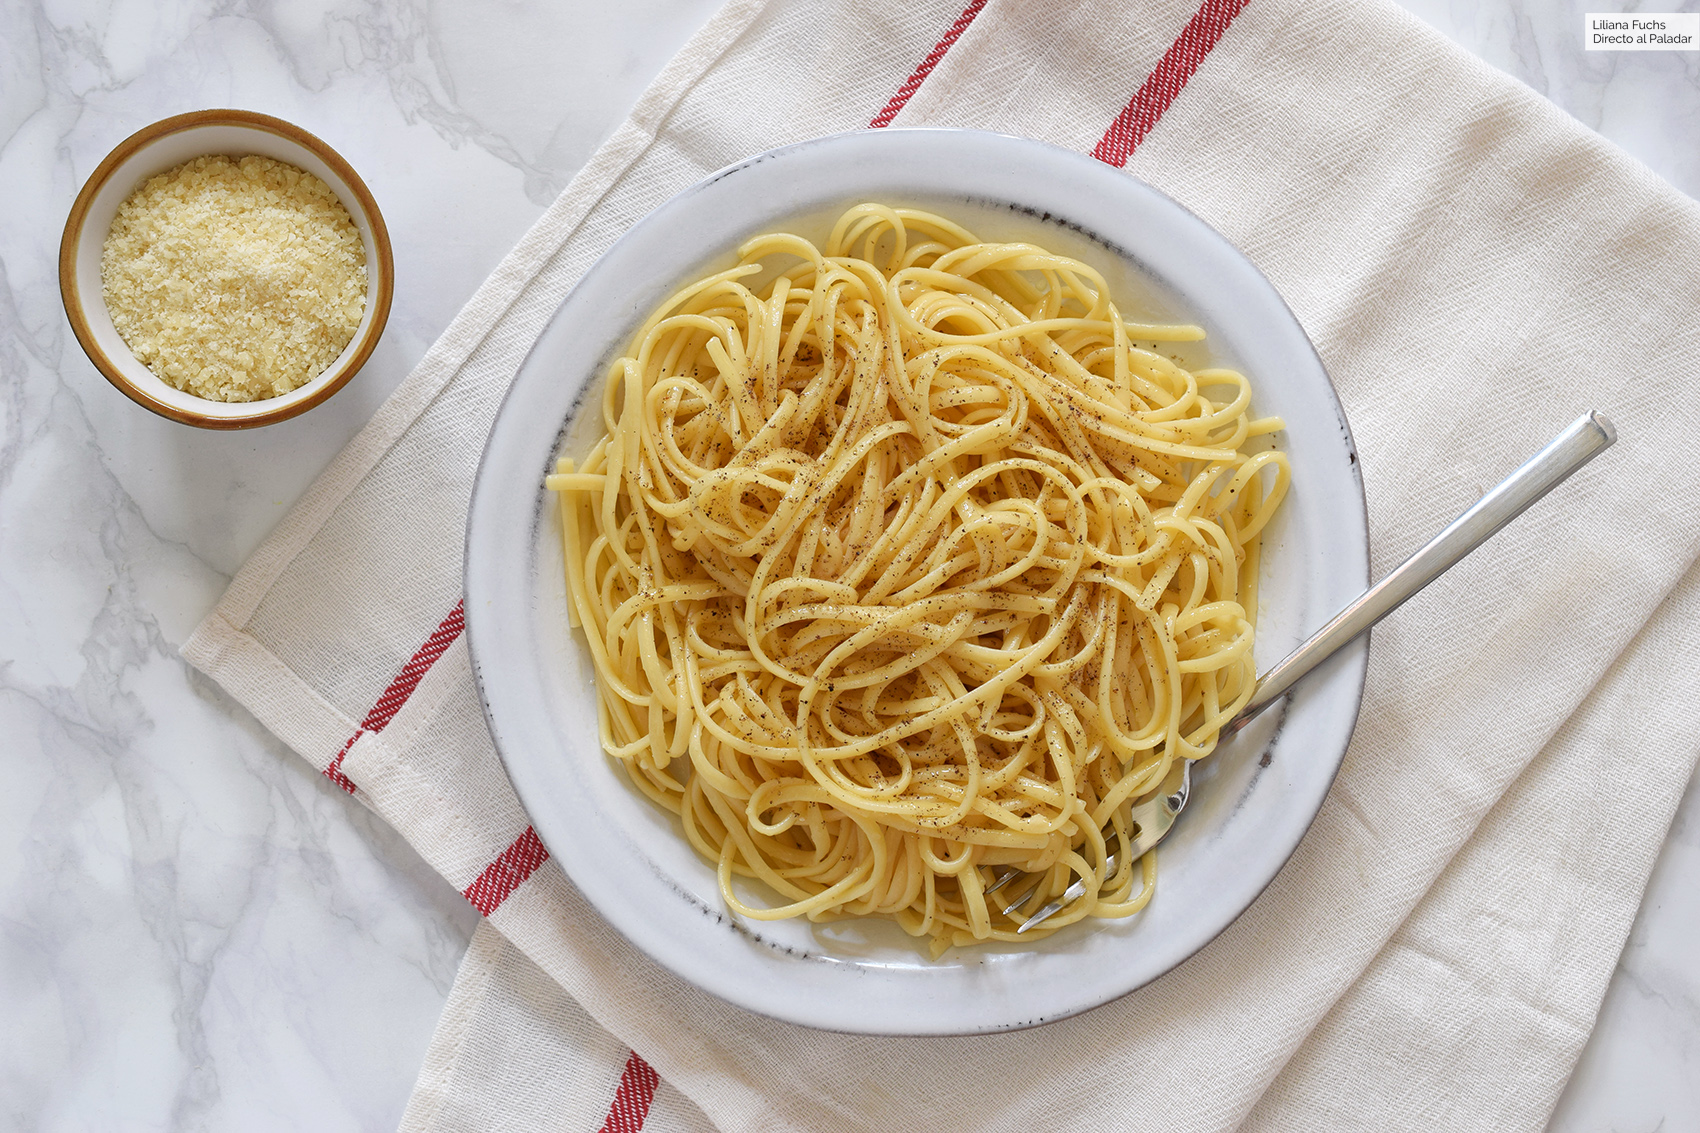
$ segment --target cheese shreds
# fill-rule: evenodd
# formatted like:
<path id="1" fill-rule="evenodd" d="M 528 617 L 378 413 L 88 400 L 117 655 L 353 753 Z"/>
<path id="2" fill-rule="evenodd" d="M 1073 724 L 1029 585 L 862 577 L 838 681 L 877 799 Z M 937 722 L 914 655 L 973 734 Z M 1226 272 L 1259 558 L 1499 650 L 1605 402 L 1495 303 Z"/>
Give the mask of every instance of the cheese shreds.
<path id="1" fill-rule="evenodd" d="M 340 356 L 361 321 L 367 296 L 364 244 L 346 209 L 322 180 L 294 166 L 261 156 L 230 157 L 215 155 L 195 159 L 145 181 L 121 205 L 103 246 L 102 277 L 105 301 L 117 331 L 138 359 L 169 385 L 210 401 L 246 402 L 283 395 L 313 379 Z"/>

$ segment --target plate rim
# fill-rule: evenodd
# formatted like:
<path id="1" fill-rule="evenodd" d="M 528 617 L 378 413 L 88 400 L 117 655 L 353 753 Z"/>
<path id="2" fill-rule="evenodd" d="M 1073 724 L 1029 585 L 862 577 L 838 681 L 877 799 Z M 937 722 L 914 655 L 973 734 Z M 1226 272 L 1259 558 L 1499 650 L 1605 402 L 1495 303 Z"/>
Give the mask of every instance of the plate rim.
<path id="1" fill-rule="evenodd" d="M 475 533 L 480 500 L 492 491 L 486 477 L 504 420 L 549 331 L 586 284 L 596 284 L 599 269 L 650 225 L 743 170 L 824 146 L 864 143 L 877 137 L 924 144 L 928 138 L 972 145 L 1016 146 L 1076 165 L 1082 172 L 1101 177 L 1107 173 L 1124 179 L 1134 195 L 1147 194 L 1161 206 L 1174 209 L 1205 232 L 1231 258 L 1248 270 L 1298 335 L 1323 382 L 1322 391 L 1332 405 L 1350 462 L 1349 472 L 1362 538 L 1356 541 L 1362 582 L 1367 588 L 1371 553 L 1367 504 L 1357 447 L 1339 393 L 1313 342 L 1282 294 L 1237 246 L 1213 226 L 1157 188 L 1119 168 L 1109 167 L 1083 154 L 1029 138 L 971 129 L 893 129 L 877 131 L 857 130 L 813 138 L 781 146 L 732 162 L 678 192 L 642 217 L 608 246 L 575 282 L 541 326 L 499 402 L 481 453 L 469 500 L 463 546 L 463 595 L 468 654 L 480 707 L 499 759 L 530 821 L 537 822 L 504 743 L 480 655 L 487 648 L 479 643 L 491 631 L 473 599 L 480 561 Z M 1039 1017 L 944 1026 L 863 1024 L 854 1016 L 823 1021 L 818 1012 L 794 1011 L 720 981 L 686 971 L 631 932 L 592 897 L 562 857 L 550 850 L 589 907 L 638 951 L 680 979 L 725 1001 L 766 1017 L 815 1029 L 863 1035 L 946 1036 L 1005 1032 L 1047 1024 L 1088 1011 L 1121 998 L 1187 963 L 1242 916 L 1282 871 L 1312 827 L 1341 768 L 1361 710 L 1367 672 L 1368 634 L 1328 661 L 1352 687 L 1349 711 L 1339 711 L 1345 726 L 1338 753 L 1334 753 L 1316 804 L 1279 860 L 1269 857 L 1267 875 L 1244 903 L 1166 967 L 1109 993 Z M 558 450 L 579 405 L 594 395 L 599 371 L 578 381 L 567 419 L 558 423 L 553 450 Z M 1129 250 L 1110 245 L 1116 251 L 1138 261 Z M 748 934 L 728 913 L 723 919 Z"/>

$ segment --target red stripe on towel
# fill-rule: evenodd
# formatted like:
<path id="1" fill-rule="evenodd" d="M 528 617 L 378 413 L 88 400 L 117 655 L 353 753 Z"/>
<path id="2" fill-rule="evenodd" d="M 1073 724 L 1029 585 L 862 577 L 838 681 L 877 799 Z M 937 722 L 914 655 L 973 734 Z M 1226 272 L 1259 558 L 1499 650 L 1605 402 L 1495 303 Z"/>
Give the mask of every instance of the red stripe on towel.
<path id="1" fill-rule="evenodd" d="M 983 8 L 987 0 L 972 0 L 961 14 L 901 86 L 886 105 L 870 122 L 871 128 L 884 128 L 892 121 Z"/>
<path id="2" fill-rule="evenodd" d="M 1248 0 L 1205 0 L 1132 99 L 1105 133 L 1093 152 L 1093 156 L 1114 166 L 1123 166 L 1155 125 L 1236 16 L 1245 8 Z"/>
<path id="3" fill-rule="evenodd" d="M 455 606 L 384 691 L 361 725 L 363 730 L 377 732 L 383 729 L 411 696 L 426 673 L 461 634 L 464 628 L 464 599 Z"/>
<path id="4" fill-rule="evenodd" d="M 355 742 L 367 732 L 381 732 L 409 699 L 425 675 L 464 631 L 464 599 L 446 616 L 385 689 L 353 735 L 348 739 L 323 773 L 340 787 L 352 795 L 357 787 L 341 770 L 343 759 Z"/>
<path id="5" fill-rule="evenodd" d="M 659 1082 L 657 1072 L 633 1050 L 625 1064 L 618 1089 L 599 1133 L 640 1133 L 650 1108 Z"/>
<path id="6" fill-rule="evenodd" d="M 346 754 L 360 736 L 366 733 L 362 730 L 357 730 L 345 743 L 327 767 L 323 773 L 328 778 L 347 793 L 354 794 L 357 788 L 353 782 L 341 771 L 341 765 Z"/>
<path id="7" fill-rule="evenodd" d="M 522 835 L 518 838 L 491 863 L 462 894 L 483 915 L 490 916 L 516 888 L 532 875 L 535 870 L 549 858 L 549 853 L 532 827 L 528 826 Z"/>

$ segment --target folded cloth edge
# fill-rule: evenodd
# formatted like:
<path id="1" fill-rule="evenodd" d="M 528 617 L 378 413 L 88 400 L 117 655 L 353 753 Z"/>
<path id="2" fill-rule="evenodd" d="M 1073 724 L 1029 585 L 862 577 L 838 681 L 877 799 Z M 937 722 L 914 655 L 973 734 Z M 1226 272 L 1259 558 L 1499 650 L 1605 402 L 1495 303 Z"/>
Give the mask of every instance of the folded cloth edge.
<path id="1" fill-rule="evenodd" d="M 263 651 L 263 647 L 238 629 L 269 584 L 288 564 L 288 560 L 337 504 L 328 490 L 336 478 L 357 479 L 361 470 L 379 459 L 392 439 L 414 418 L 456 370 L 454 355 L 445 345 L 454 334 L 471 326 L 478 316 L 494 322 L 500 310 L 517 295 L 525 281 L 505 271 L 520 271 L 521 250 L 528 250 L 531 258 L 524 260 L 533 270 L 548 257 L 531 244 L 544 220 L 540 220 L 473 298 L 403 386 L 332 465 L 239 574 L 215 614 L 224 624 L 216 627 L 211 617 L 183 649 L 186 658 L 236 694 L 238 690 L 218 675 L 229 670 L 224 654 L 231 649 L 247 648 L 240 639 Z M 330 736 L 331 747 L 351 731 L 355 723 L 335 711 L 302 680 L 296 683 L 332 713 L 315 729 L 315 734 L 340 727 L 340 735 Z M 626 165 L 640 153 L 642 133 L 631 135 L 624 126 L 604 149 L 635 144 Z M 596 179 L 590 176 L 604 150 L 600 150 L 563 196 L 588 187 Z M 272 731 L 285 734 L 253 705 L 260 699 L 253 691 L 237 698 L 256 712 Z M 623 166 L 607 173 L 603 191 L 617 179 Z M 752 19 L 761 5 L 741 5 Z M 461 358 L 475 346 L 476 339 L 465 342 Z M 296 719 L 291 730 L 297 738 L 301 724 Z M 593 207 L 600 194 L 586 203 L 583 212 Z M 739 4 L 723 9 L 717 20 Z"/>

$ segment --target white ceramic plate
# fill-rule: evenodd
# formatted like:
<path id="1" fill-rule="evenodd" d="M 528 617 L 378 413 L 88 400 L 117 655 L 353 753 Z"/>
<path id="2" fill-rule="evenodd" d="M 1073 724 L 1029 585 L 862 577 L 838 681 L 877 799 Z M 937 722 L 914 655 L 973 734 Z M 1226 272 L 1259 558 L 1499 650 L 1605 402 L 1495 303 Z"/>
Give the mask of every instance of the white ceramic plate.
<path id="1" fill-rule="evenodd" d="M 568 296 L 531 351 L 496 418 L 470 503 L 465 582 L 470 645 L 489 723 L 507 769 L 544 842 L 591 903 L 634 945 L 680 976 L 735 1004 L 783 1020 L 841 1031 L 890 1034 L 978 1033 L 1026 1027 L 1084 1011 L 1131 991 L 1181 963 L 1222 931 L 1269 883 L 1310 825 L 1338 768 L 1356 719 L 1368 649 L 1360 641 L 1303 681 L 1284 713 L 1271 712 L 1198 767 L 1192 804 L 1160 852 L 1157 895 L 1142 914 L 1124 921 L 1090 921 L 1031 945 L 961 948 L 932 963 L 892 924 L 739 923 L 724 910 L 712 868 L 694 855 L 670 816 L 642 798 L 598 747 L 593 667 L 581 634 L 568 631 L 556 505 L 541 484 L 558 454 L 582 455 L 593 438 L 603 373 L 641 321 L 680 283 L 734 262 L 733 248 L 749 236 L 784 226 L 820 241 L 839 210 L 864 199 L 933 208 L 992 239 L 1028 238 L 1089 261 L 1107 274 L 1124 314 L 1194 320 L 1206 328 L 1213 359 L 1240 367 L 1253 379 L 1255 411 L 1284 416 L 1294 487 L 1266 538 L 1257 657 L 1265 669 L 1366 587 L 1367 535 L 1362 490 L 1348 426 L 1328 378 L 1305 334 L 1274 289 L 1223 237 L 1177 204 L 1120 170 L 1042 143 L 979 132 L 879 130 L 833 136 L 769 152 L 728 168 L 665 203 L 617 242 Z"/>

